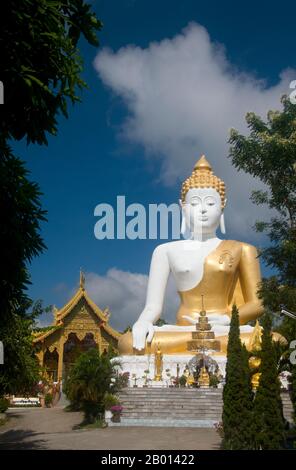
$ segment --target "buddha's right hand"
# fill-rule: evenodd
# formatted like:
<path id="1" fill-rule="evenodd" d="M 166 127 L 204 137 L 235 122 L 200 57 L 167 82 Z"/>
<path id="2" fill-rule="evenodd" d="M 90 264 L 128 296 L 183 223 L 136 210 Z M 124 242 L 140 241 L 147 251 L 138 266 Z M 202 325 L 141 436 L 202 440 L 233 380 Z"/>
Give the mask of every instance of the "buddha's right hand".
<path id="1" fill-rule="evenodd" d="M 146 338 L 147 336 L 147 343 L 151 343 L 152 340 L 154 335 L 154 331 L 153 324 L 150 322 L 145 320 L 141 320 L 139 319 L 134 325 L 132 329 L 133 341 L 133 348 L 140 350 L 144 349 L 146 344 Z"/>

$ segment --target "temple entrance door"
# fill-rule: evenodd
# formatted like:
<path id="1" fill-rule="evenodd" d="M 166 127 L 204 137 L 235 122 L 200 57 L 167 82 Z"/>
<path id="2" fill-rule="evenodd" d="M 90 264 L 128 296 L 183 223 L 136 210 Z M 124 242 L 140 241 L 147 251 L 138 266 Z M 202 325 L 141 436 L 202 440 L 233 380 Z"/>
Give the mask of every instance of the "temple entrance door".
<path id="1" fill-rule="evenodd" d="M 46 369 L 47 374 L 50 381 L 55 382 L 59 379 L 57 379 L 58 373 L 58 353 L 56 348 L 51 352 L 47 349 L 44 355 L 44 360 L 43 364 Z"/>
<path id="2" fill-rule="evenodd" d="M 75 333 L 70 333 L 67 340 L 64 345 L 63 364 L 63 379 L 67 379 L 68 376 L 73 365 L 80 354 L 86 351 L 91 348 L 96 348 L 98 347 L 94 339 L 93 333 L 86 333 L 85 337 L 80 341 Z"/>

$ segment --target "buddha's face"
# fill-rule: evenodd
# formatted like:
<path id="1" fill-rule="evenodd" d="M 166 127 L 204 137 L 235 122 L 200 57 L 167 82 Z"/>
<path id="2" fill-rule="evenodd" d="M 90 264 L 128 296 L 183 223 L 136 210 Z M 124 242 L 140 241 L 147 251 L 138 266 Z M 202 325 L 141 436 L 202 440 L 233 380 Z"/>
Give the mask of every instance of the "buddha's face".
<path id="1" fill-rule="evenodd" d="M 182 205 L 187 227 L 192 234 L 206 234 L 215 233 L 219 225 L 222 212 L 221 198 L 219 193 L 214 188 L 195 188 L 189 190 L 186 195 L 185 201 Z"/>

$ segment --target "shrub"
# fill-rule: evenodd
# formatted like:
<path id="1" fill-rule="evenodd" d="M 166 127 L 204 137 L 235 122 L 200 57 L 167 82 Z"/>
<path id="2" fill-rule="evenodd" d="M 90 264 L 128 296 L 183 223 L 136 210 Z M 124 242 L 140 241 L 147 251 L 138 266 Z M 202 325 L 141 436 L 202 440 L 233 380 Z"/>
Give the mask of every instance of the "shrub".
<path id="1" fill-rule="evenodd" d="M 111 360 L 113 355 L 106 353 L 101 355 L 97 349 L 93 348 L 82 354 L 78 357 L 71 370 L 64 389 L 66 395 L 74 409 L 81 409 L 84 413 L 84 418 L 86 423 L 92 423 L 103 417 L 104 410 L 104 398 L 107 393 L 116 393 L 118 390 L 118 385 L 116 381 L 118 362 Z"/>
<path id="2" fill-rule="evenodd" d="M 239 312 L 235 304 L 233 306 L 227 348 L 227 359 L 225 385 L 223 391 L 223 409 L 222 420 L 224 434 L 222 444 L 224 450 L 243 450 L 252 449 L 253 440 L 252 397 L 251 387 L 249 377 L 248 354 L 245 348 L 241 343 L 239 325 Z"/>
<path id="3" fill-rule="evenodd" d="M 48 393 L 46 393 L 44 400 L 45 401 L 45 405 L 46 407 L 50 407 L 50 405 L 51 405 L 53 401 L 53 397 L 52 394 Z"/>
<path id="4" fill-rule="evenodd" d="M 4 413 L 8 408 L 10 404 L 9 400 L 3 397 L 1 398 L 0 399 L 0 413 Z"/>
<path id="5" fill-rule="evenodd" d="M 185 387 L 186 385 L 187 379 L 185 375 L 181 375 L 181 377 L 179 379 L 179 383 L 181 387 Z"/>
<path id="6" fill-rule="evenodd" d="M 217 388 L 220 381 L 216 374 L 210 374 L 210 379 L 209 386 L 215 388 Z"/>
<path id="7" fill-rule="evenodd" d="M 110 393 L 107 392 L 104 397 L 103 402 L 105 410 L 110 410 L 111 408 L 112 407 L 119 404 L 119 402 L 118 398 L 114 395 Z"/>

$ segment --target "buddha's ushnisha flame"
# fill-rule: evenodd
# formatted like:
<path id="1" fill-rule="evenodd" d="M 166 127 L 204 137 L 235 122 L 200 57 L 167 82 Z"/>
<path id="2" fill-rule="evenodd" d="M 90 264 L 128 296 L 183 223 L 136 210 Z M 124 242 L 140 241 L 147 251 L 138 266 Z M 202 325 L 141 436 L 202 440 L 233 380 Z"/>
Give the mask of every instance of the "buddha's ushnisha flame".
<path id="1" fill-rule="evenodd" d="M 207 160 L 203 154 L 195 165 L 192 174 L 186 179 L 182 185 L 181 196 L 182 202 L 185 202 L 185 198 L 187 193 L 190 189 L 199 188 L 213 188 L 220 194 L 222 207 L 223 209 L 225 206 L 225 183 L 221 179 L 214 175 L 212 168 L 210 164 Z"/>

